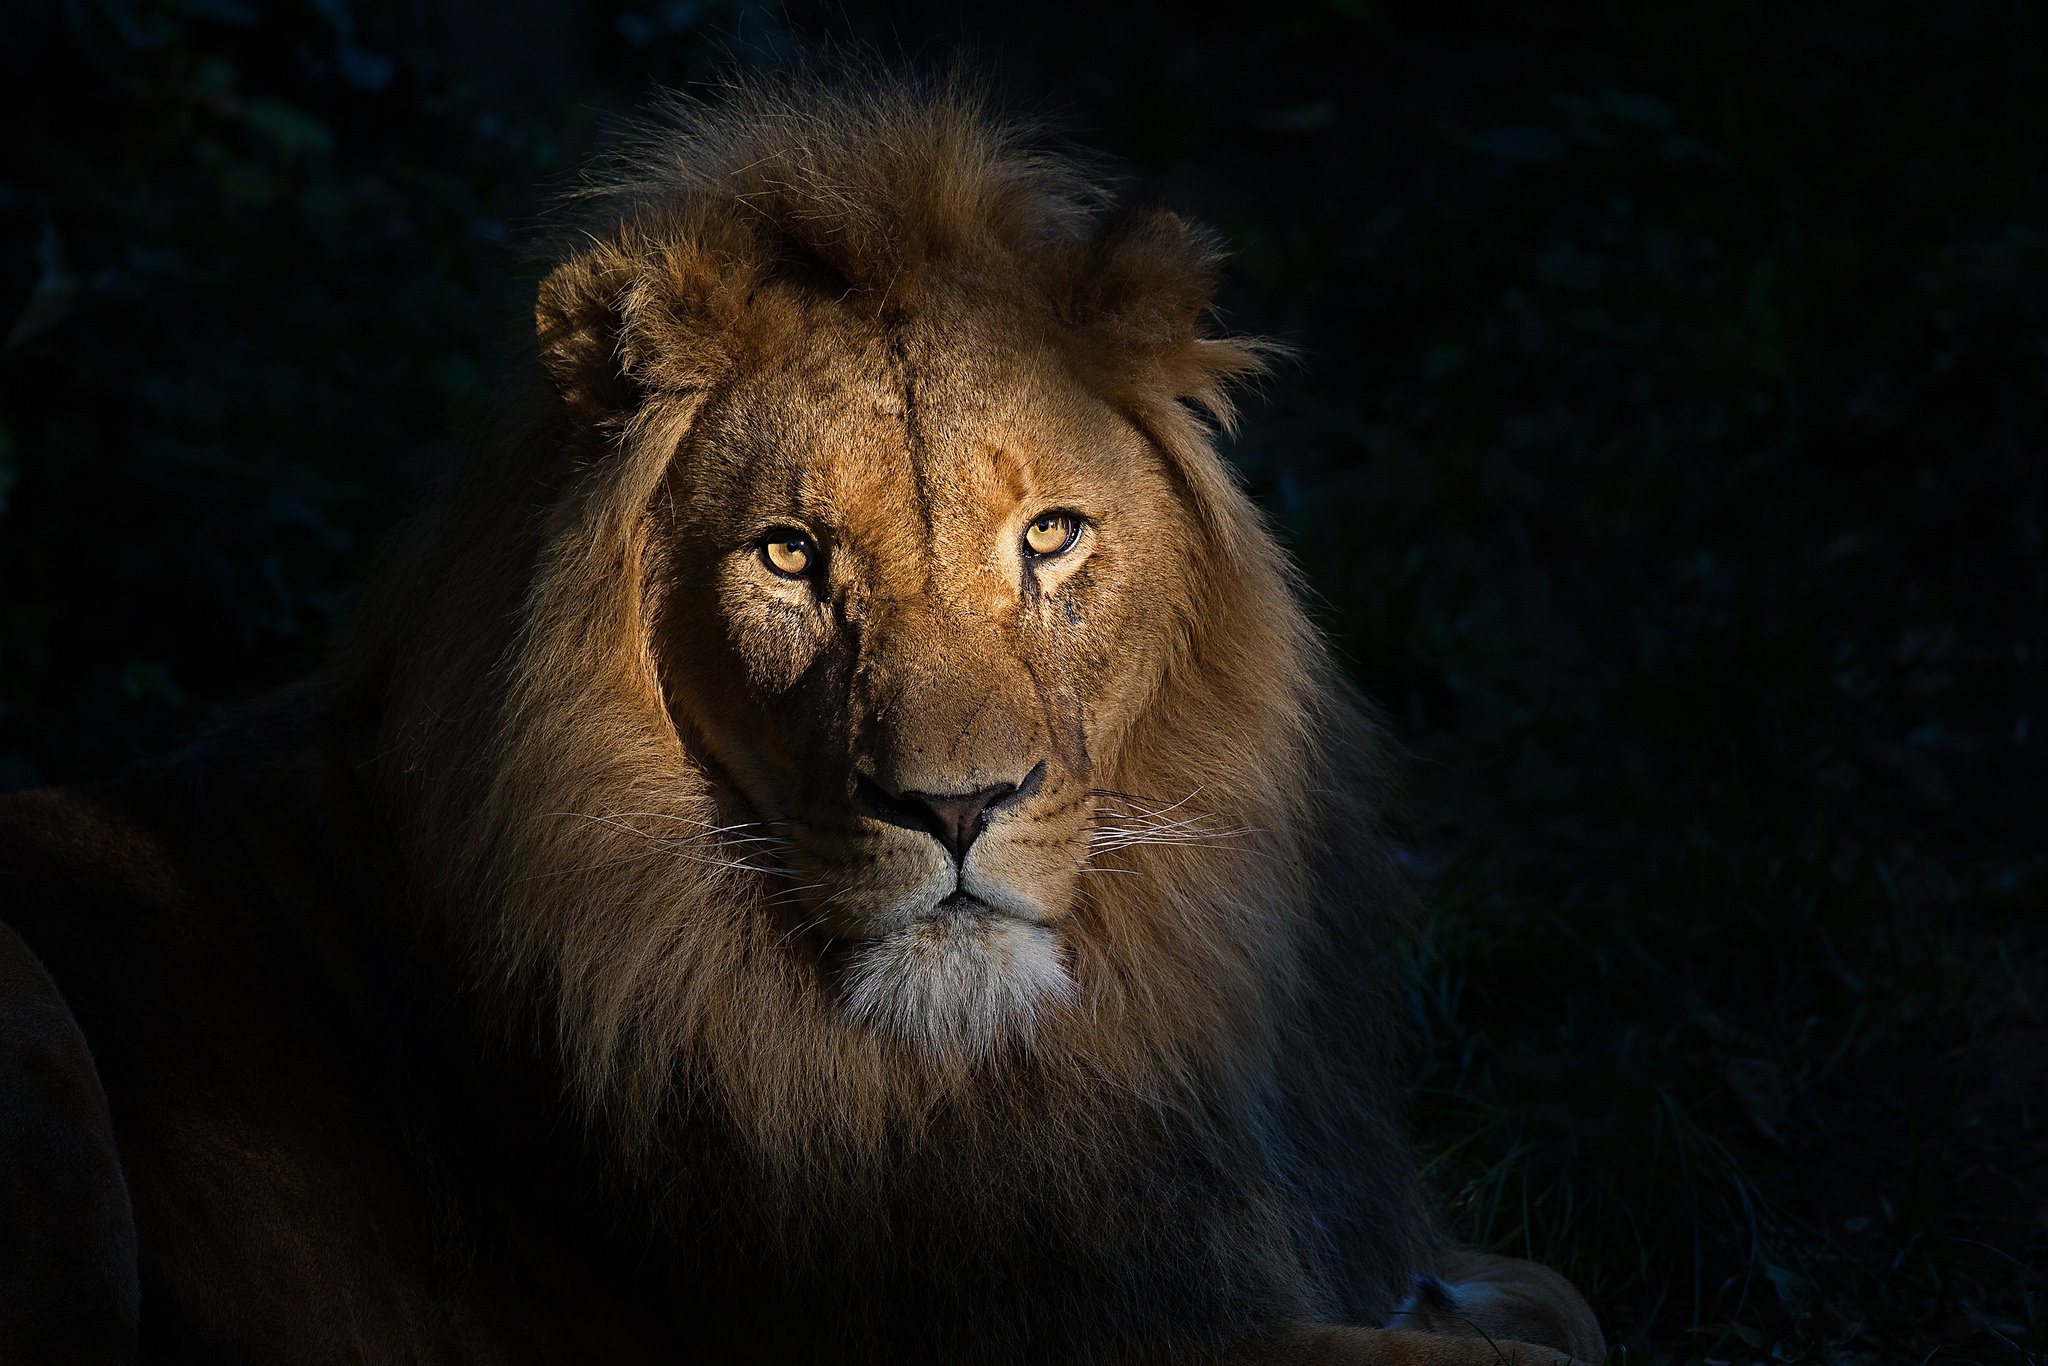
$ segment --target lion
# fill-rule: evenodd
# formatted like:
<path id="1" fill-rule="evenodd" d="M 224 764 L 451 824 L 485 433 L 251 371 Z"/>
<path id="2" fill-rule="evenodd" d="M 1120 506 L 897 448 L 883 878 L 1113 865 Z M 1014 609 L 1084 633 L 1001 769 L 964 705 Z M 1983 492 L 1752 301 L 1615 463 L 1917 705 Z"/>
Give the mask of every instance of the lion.
<path id="1" fill-rule="evenodd" d="M 1413 902 L 1389 852 L 1386 742 L 1302 610 L 1290 564 L 1213 445 L 1267 349 L 1209 322 L 1220 257 L 1211 237 L 1174 214 L 1129 207 L 956 84 L 798 78 L 736 86 L 714 105 L 683 104 L 585 204 L 589 218 L 539 287 L 527 357 L 364 593 L 334 658 L 312 678 L 119 780 L 1 802 L 1 1217 L 0 1353 L 10 1360 L 312 1362 L 1478 1362 L 1599 1360 L 1605 1344 L 1586 1302 L 1554 1271 L 1456 1249 L 1433 1230 L 1404 1126 L 1395 964 Z"/>

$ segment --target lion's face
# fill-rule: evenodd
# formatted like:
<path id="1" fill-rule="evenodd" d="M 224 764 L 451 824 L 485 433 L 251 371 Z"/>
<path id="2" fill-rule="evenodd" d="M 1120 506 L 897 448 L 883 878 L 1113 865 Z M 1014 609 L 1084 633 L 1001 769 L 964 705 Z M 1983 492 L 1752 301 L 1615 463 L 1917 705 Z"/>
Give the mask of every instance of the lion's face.
<path id="1" fill-rule="evenodd" d="M 775 359 L 708 405 L 679 453 L 667 487 L 658 561 L 667 586 L 657 660 L 673 717 L 746 801 L 743 813 L 790 876 L 795 926 L 830 944 L 849 1007 L 879 1024 L 945 1046 L 981 1050 L 1069 987 L 1060 937 L 1088 851 L 1099 778 L 1167 665 L 1176 624 L 1185 621 L 1191 524 L 1158 454 L 1135 427 L 1088 393 L 1052 349 L 990 339 L 956 316 L 891 335 L 814 307 L 797 339 L 782 338 Z"/>

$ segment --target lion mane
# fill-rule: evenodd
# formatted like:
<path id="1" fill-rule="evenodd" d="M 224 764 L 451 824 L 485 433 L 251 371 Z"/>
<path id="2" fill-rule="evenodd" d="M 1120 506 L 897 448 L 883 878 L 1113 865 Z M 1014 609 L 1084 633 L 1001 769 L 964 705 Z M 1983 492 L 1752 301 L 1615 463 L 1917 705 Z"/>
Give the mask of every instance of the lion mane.
<path id="1" fill-rule="evenodd" d="M 1394 967 L 1412 904 L 1389 855 L 1382 740 L 1301 609 L 1289 564 L 1212 444 L 1233 419 L 1228 388 L 1261 370 L 1264 347 L 1215 332 L 1208 315 L 1220 257 L 1212 240 L 1172 214 L 1119 207 L 1105 186 L 994 117 L 968 86 L 798 80 L 737 85 L 713 106 L 680 103 L 587 195 L 538 295 L 534 350 L 365 592 L 344 645 L 322 676 L 142 780 L 199 793 L 207 829 L 294 923 L 391 1015 L 394 1130 L 462 1276 L 506 1263 L 593 1322 L 617 1285 L 650 1286 L 697 1351 L 756 1359 L 1102 1360 L 1201 1356 L 1295 1325 L 1384 1322 L 1438 1256 L 1402 1123 Z M 972 1005 L 943 1031 L 806 921 L 784 831 L 756 818 L 674 699 L 717 665 L 662 643 L 704 605 L 677 589 L 666 535 L 682 456 L 763 377 L 823 363 L 799 344 L 827 312 L 888 338 L 915 327 L 970 348 L 990 337 L 1053 368 L 1144 435 L 1189 529 L 1174 572 L 1151 588 L 1163 646 L 1128 668 L 1148 689 L 1103 752 L 1077 894 L 1054 939 L 1023 938 L 1017 987 L 938 983 Z M 157 1179 L 127 1145 L 147 1268 Z M 79 1017 L 106 1074 L 117 1132 L 125 1094 L 81 987 Z M 66 953 L 54 934 L 43 951 L 67 995 Z"/>
<path id="2" fill-rule="evenodd" d="M 745 1214 L 735 1236 L 794 1240 L 807 1257 L 922 1227 L 905 1202 L 947 1209 L 933 1236 L 1011 1226 L 1023 1212 L 1110 1265 L 1117 1241 L 1153 1238 L 1185 1172 L 1205 1171 L 1205 1197 L 1261 1212 L 1237 1245 L 1180 1248 L 1188 1294 L 1268 1314 L 1377 1320 L 1403 1292 L 1426 1231 L 1401 1130 L 1386 967 L 1410 911 L 1379 816 L 1380 742 L 1302 613 L 1284 559 L 1214 451 L 1203 420 L 1228 421 L 1227 382 L 1257 370 L 1259 348 L 1203 328 L 1218 261 L 1214 244 L 1174 217 L 1115 210 L 1103 189 L 995 123 L 965 90 L 930 96 L 888 87 L 742 89 L 714 108 L 681 105 L 620 178 L 592 193 L 607 226 L 541 289 L 537 334 L 568 418 L 528 420 L 487 433 L 366 600 L 349 682 L 377 720 L 375 777 L 442 934 L 494 985 L 488 1007 L 541 1032 L 605 1159 L 683 1205 L 704 1197 L 675 1173 L 704 1158 L 691 1133 L 713 1116 Z M 770 279 L 789 278 L 889 318 L 913 316 L 930 296 L 968 288 L 1001 323 L 1043 332 L 1168 454 L 1206 535 L 1175 594 L 1185 635 L 1105 790 L 1197 803 L 1210 829 L 1256 833 L 1210 843 L 1134 843 L 1086 889 L 1072 934 L 1074 1001 L 1037 1021 L 1029 1047 L 967 1064 L 917 1053 L 849 1018 L 777 909 L 778 879 L 715 833 L 730 820 L 669 714 L 651 641 L 665 612 L 649 514 L 673 454 L 738 353 L 801 321 L 749 312 Z M 1315 1217 L 1303 1228 L 1277 1218 L 1306 1200 Z M 678 856 L 648 858 L 650 831 Z"/>

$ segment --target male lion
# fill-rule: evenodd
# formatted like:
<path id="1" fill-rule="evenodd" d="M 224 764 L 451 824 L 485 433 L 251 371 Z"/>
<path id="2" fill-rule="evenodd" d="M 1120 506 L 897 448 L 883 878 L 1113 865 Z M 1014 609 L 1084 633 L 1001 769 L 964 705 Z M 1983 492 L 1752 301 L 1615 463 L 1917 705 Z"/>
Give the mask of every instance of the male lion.
<path id="1" fill-rule="evenodd" d="M 1287 564 L 1207 439 L 1259 348 L 1204 328 L 1217 257 L 1207 238 L 1169 214 L 1118 210 L 1070 165 L 1028 150 L 960 92 L 790 82 L 685 113 L 603 197 L 593 230 L 540 287 L 533 359 L 365 596 L 345 650 L 312 682 L 123 781 L 0 802 L 0 1086 L 0 1355 L 10 1360 L 205 1362 L 1480 1362 L 1601 1356 L 1600 1330 L 1573 1289 L 1542 1267 L 1450 1250 L 1431 1233 L 1402 1126 L 1389 960 L 1410 908 L 1382 829 L 1379 741 L 1294 599 Z"/>

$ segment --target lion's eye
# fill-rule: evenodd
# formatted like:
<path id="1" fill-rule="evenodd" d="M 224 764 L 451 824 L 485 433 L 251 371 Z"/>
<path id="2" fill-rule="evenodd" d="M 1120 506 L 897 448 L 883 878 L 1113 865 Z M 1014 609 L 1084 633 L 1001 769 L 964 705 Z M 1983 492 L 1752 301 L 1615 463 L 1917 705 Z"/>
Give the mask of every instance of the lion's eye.
<path id="1" fill-rule="evenodd" d="M 762 545 L 762 555 L 766 564 L 777 573 L 790 577 L 802 577 L 809 574 L 817 562 L 817 552 L 810 538 L 801 532 L 786 528 L 780 528 L 769 533 Z"/>
<path id="2" fill-rule="evenodd" d="M 1053 512 L 1040 515 L 1028 525 L 1024 534 L 1024 547 L 1028 557 L 1041 558 L 1057 555 L 1071 548 L 1078 537 L 1081 525 L 1080 519 L 1073 514 L 1061 512 Z"/>

